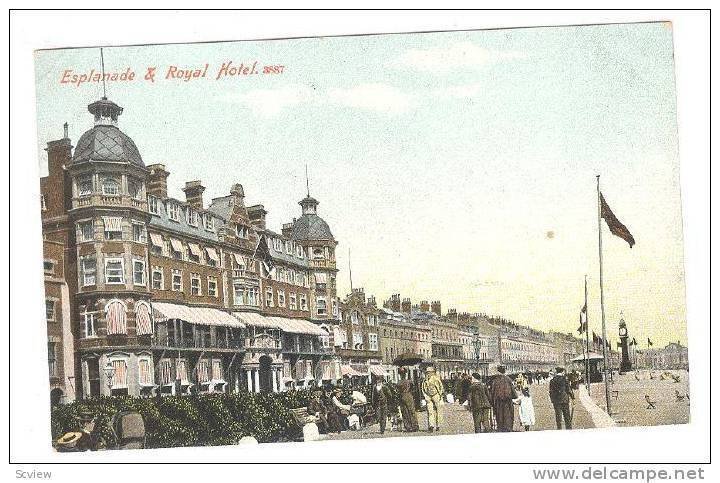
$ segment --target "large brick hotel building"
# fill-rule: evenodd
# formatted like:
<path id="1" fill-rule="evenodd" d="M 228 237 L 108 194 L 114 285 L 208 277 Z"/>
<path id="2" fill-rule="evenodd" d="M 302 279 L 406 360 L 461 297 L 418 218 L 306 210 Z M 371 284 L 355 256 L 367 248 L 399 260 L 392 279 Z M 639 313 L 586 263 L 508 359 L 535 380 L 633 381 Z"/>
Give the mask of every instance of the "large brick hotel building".
<path id="1" fill-rule="evenodd" d="M 300 201 L 301 215 L 276 233 L 265 226 L 266 209 L 261 205 L 246 206 L 242 184 L 233 184 L 228 195 L 205 203 L 200 180 L 185 183 L 185 201 L 167 197 L 167 168 L 161 164 L 146 165 L 132 139 L 118 128 L 118 118 L 123 109 L 105 97 L 87 106 L 94 119 L 94 126 L 79 138 L 74 149 L 68 135 L 47 144 L 48 176 L 41 179 L 45 279 L 51 395 L 53 403 L 104 394 L 148 395 L 240 390 L 277 391 L 289 385 L 340 379 L 342 365 L 332 349 L 339 325 L 339 309 L 336 289 L 335 240 L 327 223 L 317 215 L 318 201 L 308 195 Z"/>

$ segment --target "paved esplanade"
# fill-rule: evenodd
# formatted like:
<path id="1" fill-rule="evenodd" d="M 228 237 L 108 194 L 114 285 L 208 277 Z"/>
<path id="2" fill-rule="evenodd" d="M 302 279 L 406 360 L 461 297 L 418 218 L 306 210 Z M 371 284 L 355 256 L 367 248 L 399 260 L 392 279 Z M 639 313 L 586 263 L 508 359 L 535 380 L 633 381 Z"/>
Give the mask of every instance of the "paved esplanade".
<path id="1" fill-rule="evenodd" d="M 429 436 L 426 412 L 417 412 L 420 427 L 420 431 L 416 433 L 407 433 L 397 430 L 391 430 L 389 422 L 384 435 L 379 434 L 379 425 L 375 424 L 357 431 L 345 431 L 341 434 L 321 435 L 321 439 L 344 439 L 367 438 Z M 444 404 L 441 409 L 444 422 L 440 432 L 431 433 L 446 435 L 472 433 L 473 429 L 472 415 L 463 405 L 455 404 Z M 534 384 L 529 387 L 533 400 L 536 416 L 536 424 L 531 431 L 556 429 L 554 410 L 549 398 L 548 384 Z M 594 426 L 590 415 L 576 397 L 573 415 L 573 427 L 577 429 L 592 428 Z M 519 422 L 518 410 L 515 406 L 514 431 L 520 432 L 524 431 Z"/>

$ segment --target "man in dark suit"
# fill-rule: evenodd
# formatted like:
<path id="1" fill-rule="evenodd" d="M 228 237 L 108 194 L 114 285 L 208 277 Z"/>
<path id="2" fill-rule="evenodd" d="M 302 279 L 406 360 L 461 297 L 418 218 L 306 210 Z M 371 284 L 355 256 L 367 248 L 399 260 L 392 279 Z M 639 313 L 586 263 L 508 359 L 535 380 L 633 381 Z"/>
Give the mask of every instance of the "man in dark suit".
<path id="1" fill-rule="evenodd" d="M 570 400 L 575 398 L 573 392 L 564 372 L 564 368 L 558 367 L 555 375 L 549 383 L 549 395 L 555 411 L 556 425 L 558 430 L 562 429 L 562 422 L 564 419 L 565 425 L 565 429 L 572 429 L 572 423 L 570 411 Z"/>
<path id="2" fill-rule="evenodd" d="M 499 365 L 497 368 L 498 374 L 494 375 L 490 381 L 489 389 L 490 401 L 495 417 L 497 432 L 513 432 L 514 412 L 513 401 L 517 396 L 512 380 L 505 374 L 506 370 L 505 366 Z"/>
<path id="3" fill-rule="evenodd" d="M 376 413 L 380 427 L 380 432 L 382 435 L 385 431 L 388 414 L 388 410 L 394 410 L 394 404 L 391 391 L 382 378 L 377 378 L 375 384 L 372 389 L 371 398 L 371 403 Z"/>
<path id="4" fill-rule="evenodd" d="M 481 374 L 473 373 L 467 397 L 469 405 L 473 418 L 475 433 L 490 432 L 490 410 L 491 406 L 489 392 L 487 386 L 482 380 Z"/>

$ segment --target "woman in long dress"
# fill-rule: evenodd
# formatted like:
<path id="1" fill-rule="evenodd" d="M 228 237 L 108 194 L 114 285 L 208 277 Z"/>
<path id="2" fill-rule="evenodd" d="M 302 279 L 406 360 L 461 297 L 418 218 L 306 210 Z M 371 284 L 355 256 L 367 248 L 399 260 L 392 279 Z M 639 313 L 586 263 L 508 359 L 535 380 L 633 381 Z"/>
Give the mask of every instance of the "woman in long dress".
<path id="1" fill-rule="evenodd" d="M 417 432 L 419 428 L 415 406 L 413 390 L 413 385 L 408 376 L 407 370 L 403 367 L 399 371 L 401 375 L 402 379 L 397 385 L 398 399 L 404 427 L 406 432 Z"/>

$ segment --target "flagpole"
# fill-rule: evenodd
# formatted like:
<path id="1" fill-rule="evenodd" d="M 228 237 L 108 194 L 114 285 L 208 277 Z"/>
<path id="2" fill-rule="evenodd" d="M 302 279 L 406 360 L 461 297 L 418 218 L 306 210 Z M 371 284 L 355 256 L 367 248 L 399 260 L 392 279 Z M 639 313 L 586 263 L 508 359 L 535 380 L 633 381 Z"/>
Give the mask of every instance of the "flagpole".
<path id="1" fill-rule="evenodd" d="M 588 394 L 590 394 L 590 382 L 589 377 L 590 377 L 589 348 L 589 319 L 587 305 L 587 275 L 585 275 L 585 313 L 586 317 L 585 326 L 585 351 L 586 355 L 585 360 L 586 383 Z"/>
<path id="2" fill-rule="evenodd" d="M 611 414 L 610 390 L 609 385 L 608 372 L 607 335 L 605 318 L 604 303 L 603 276 L 603 262 L 601 216 L 601 208 L 600 175 L 596 175 L 597 186 L 598 220 L 598 239 L 599 261 L 599 273 L 600 295 L 601 316 L 602 326 L 603 348 L 604 377 L 606 401 L 606 409 L 608 414 Z"/>

